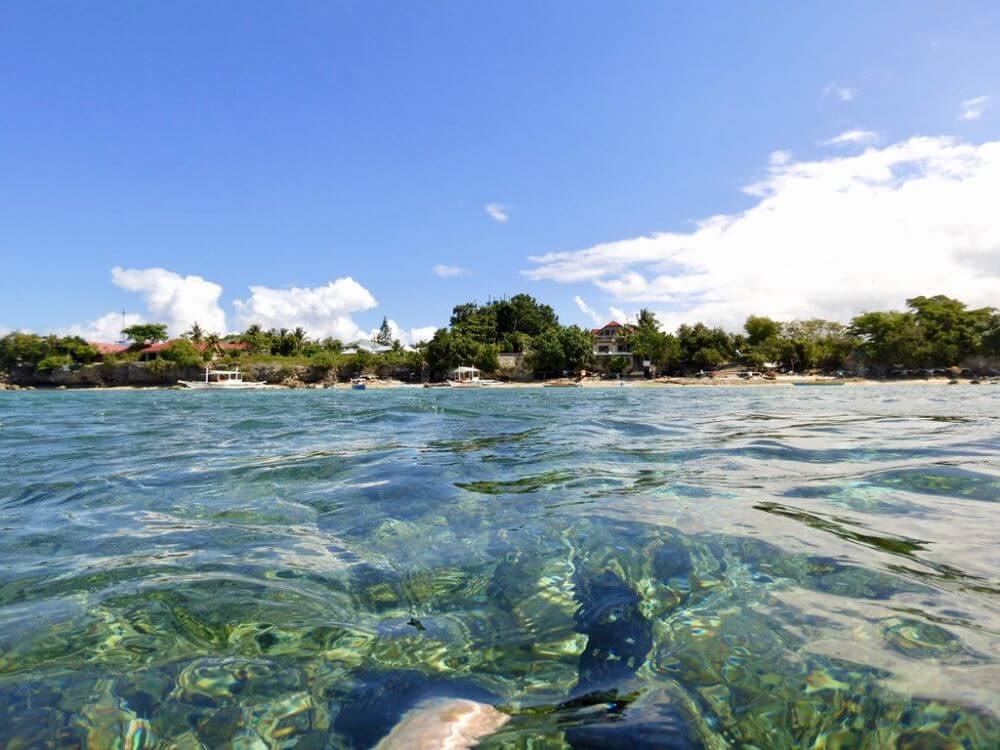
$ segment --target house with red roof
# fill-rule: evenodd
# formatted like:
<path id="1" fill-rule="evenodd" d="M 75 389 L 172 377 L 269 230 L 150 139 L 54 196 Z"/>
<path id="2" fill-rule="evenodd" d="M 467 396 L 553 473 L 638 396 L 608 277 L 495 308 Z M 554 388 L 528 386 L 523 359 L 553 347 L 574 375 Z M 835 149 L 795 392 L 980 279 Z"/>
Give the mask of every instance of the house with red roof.
<path id="1" fill-rule="evenodd" d="M 172 339 L 165 342 L 154 343 L 139 350 L 139 361 L 151 361 L 159 358 L 162 351 L 170 345 L 179 341 L 187 341 L 187 339 Z M 239 354 L 247 349 L 246 343 L 238 342 L 220 342 L 214 346 L 212 353 L 213 360 L 221 356 Z M 188 341 L 197 351 L 203 354 L 209 346 L 208 343 Z"/>
<path id="2" fill-rule="evenodd" d="M 624 339 L 623 334 L 636 330 L 635 326 L 613 320 L 600 327 L 592 329 L 591 333 L 594 338 L 593 353 L 599 364 L 605 365 L 612 357 L 623 356 L 631 361 L 633 369 L 641 368 L 642 363 L 637 361 L 631 351 L 631 347 Z"/>
<path id="3" fill-rule="evenodd" d="M 101 356 L 114 355 L 120 354 L 128 350 L 128 345 L 123 344 L 87 341 L 88 345 L 95 349 Z"/>

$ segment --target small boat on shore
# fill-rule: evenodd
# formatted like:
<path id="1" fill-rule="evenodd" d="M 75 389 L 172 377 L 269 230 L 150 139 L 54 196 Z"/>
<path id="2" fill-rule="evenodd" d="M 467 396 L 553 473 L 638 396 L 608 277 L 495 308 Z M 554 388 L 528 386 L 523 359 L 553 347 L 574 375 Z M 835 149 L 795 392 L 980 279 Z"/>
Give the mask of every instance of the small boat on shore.
<path id="1" fill-rule="evenodd" d="M 545 383 L 543 387 L 550 388 L 578 388 L 582 386 L 582 383 L 575 381 L 554 381 Z"/>
<path id="2" fill-rule="evenodd" d="M 489 379 L 482 379 L 481 372 L 477 367 L 464 366 L 460 366 L 451 371 L 451 376 L 446 382 L 450 387 L 465 388 L 475 388 L 498 385 L 501 385 L 500 381 Z"/>
<path id="3" fill-rule="evenodd" d="M 366 390 L 367 384 L 365 379 L 360 377 L 352 379 L 351 384 L 351 390 L 359 390 L 361 391 Z"/>
<path id="4" fill-rule="evenodd" d="M 843 386 L 845 381 L 838 381 L 832 380 L 830 381 L 818 381 L 796 382 L 793 383 L 794 386 Z"/>
<path id="5" fill-rule="evenodd" d="M 178 384 L 188 389 L 201 390 L 228 390 L 261 389 L 269 387 L 265 381 L 244 381 L 243 376 L 238 367 L 232 370 L 214 370 L 206 367 L 204 381 L 191 381 L 179 380 Z"/>

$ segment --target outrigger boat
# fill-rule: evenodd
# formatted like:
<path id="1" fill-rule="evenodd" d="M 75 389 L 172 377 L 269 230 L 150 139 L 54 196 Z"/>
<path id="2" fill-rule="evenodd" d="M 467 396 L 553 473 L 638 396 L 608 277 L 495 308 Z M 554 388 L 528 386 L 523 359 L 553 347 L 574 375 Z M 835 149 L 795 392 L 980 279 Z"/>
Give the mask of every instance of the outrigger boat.
<path id="1" fill-rule="evenodd" d="M 449 387 L 470 388 L 475 388 L 496 385 L 501 385 L 500 381 L 481 378 L 481 372 L 477 367 L 462 366 L 454 369 L 451 373 L 451 377 L 446 381 Z"/>
<path id="2" fill-rule="evenodd" d="M 214 370 L 206 367 L 204 381 L 193 381 L 179 380 L 178 384 L 190 389 L 229 390 L 250 389 L 261 389 L 269 387 L 265 381 L 244 381 L 243 376 L 238 367 L 232 370 Z"/>

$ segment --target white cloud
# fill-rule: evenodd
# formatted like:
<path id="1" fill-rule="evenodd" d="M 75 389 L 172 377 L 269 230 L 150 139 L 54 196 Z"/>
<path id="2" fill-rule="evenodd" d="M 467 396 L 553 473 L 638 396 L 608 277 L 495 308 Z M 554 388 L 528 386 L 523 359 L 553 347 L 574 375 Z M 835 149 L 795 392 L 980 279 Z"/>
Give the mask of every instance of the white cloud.
<path id="1" fill-rule="evenodd" d="M 989 96 L 980 96 L 966 100 L 961 103 L 961 110 L 960 119 L 967 121 L 974 121 L 980 119 L 984 111 L 989 100 Z"/>
<path id="2" fill-rule="evenodd" d="M 849 86 L 837 83 L 832 83 L 824 89 L 824 96 L 832 96 L 843 102 L 850 102 L 857 96 L 858 90 Z"/>
<path id="3" fill-rule="evenodd" d="M 867 145 L 872 144 L 878 141 L 879 137 L 877 132 L 857 129 L 845 131 L 830 139 L 823 141 L 821 145 L 846 145 L 850 144 L 861 145 Z"/>
<path id="4" fill-rule="evenodd" d="M 1000 194 L 1000 141 L 973 145 L 943 137 L 917 137 L 882 148 L 871 148 L 858 155 L 774 166 L 750 191 L 760 200 L 744 212 L 706 218 L 691 232 L 669 232 L 600 244 L 582 250 L 550 253 L 529 259 L 537 266 L 523 273 L 532 279 L 569 283 L 589 281 L 622 302 L 657 305 L 661 321 L 670 329 L 681 321 L 701 320 L 736 328 L 750 312 L 784 319 L 822 317 L 844 320 L 866 309 L 900 307 L 909 295 L 944 293 L 976 305 L 995 305 L 1000 298 L 1000 216 L 995 209 L 995 196 Z"/>
<path id="5" fill-rule="evenodd" d="M 225 313 L 219 305 L 219 299 L 223 290 L 221 286 L 194 275 L 185 276 L 160 268 L 136 269 L 125 269 L 116 266 L 112 271 L 112 280 L 118 286 L 129 291 L 141 293 L 153 319 L 167 324 L 171 335 L 178 335 L 188 329 L 195 321 L 208 332 L 226 333 Z"/>
<path id="6" fill-rule="evenodd" d="M 393 319 L 387 319 L 387 323 L 392 333 L 393 340 L 399 340 L 403 346 L 412 346 L 430 340 L 437 330 L 437 326 L 429 326 L 404 329 Z M 374 340 L 376 336 L 379 332 L 380 328 L 371 329 L 369 336 L 365 337 Z"/>
<path id="7" fill-rule="evenodd" d="M 631 316 L 628 315 L 624 309 L 613 306 L 609 308 L 613 320 L 614 320 L 620 323 L 627 323 L 630 319 Z"/>
<path id="8" fill-rule="evenodd" d="M 122 339 L 121 330 L 126 327 L 144 322 L 143 316 L 133 313 L 110 312 L 100 317 L 83 324 L 74 324 L 60 331 L 60 335 L 79 336 L 88 341 L 110 343 Z"/>
<path id="9" fill-rule="evenodd" d="M 603 322 L 600 315 L 594 310 L 588 306 L 586 302 L 578 295 L 574 297 L 574 301 L 578 308 L 591 319 L 595 325 L 601 325 Z"/>
<path id="10" fill-rule="evenodd" d="M 439 264 L 434 267 L 434 273 L 439 276 L 444 278 L 448 278 L 466 275 L 470 275 L 470 271 L 461 267 Z"/>
<path id="11" fill-rule="evenodd" d="M 301 326 L 313 337 L 333 336 L 345 342 L 367 337 L 351 317 L 352 313 L 368 310 L 376 306 L 377 302 L 370 292 L 350 277 L 343 277 L 319 287 L 279 289 L 262 286 L 251 286 L 249 299 L 234 301 L 240 327 L 258 324 L 265 328 L 277 327 L 293 328 Z"/>
<path id="12" fill-rule="evenodd" d="M 505 223 L 509 220 L 508 207 L 500 203 L 490 203 L 485 206 L 485 210 L 488 215 L 498 222 Z"/>

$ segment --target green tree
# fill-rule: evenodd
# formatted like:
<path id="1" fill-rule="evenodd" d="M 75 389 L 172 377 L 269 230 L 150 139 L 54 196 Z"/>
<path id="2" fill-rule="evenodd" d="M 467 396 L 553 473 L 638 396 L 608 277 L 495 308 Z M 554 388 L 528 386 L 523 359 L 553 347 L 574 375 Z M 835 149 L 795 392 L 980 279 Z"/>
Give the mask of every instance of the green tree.
<path id="1" fill-rule="evenodd" d="M 566 359 L 562 341 L 558 332 L 551 328 L 534 337 L 530 354 L 530 363 L 533 371 L 539 375 L 550 373 L 560 373 L 566 369 Z"/>
<path id="2" fill-rule="evenodd" d="M 563 355 L 563 362 L 565 369 L 576 372 L 589 367 L 593 360 L 593 336 L 587 331 L 574 325 L 558 329 L 558 335 Z"/>
<path id="3" fill-rule="evenodd" d="M 248 354 L 271 354 L 272 342 L 270 334 L 262 329 L 260 325 L 254 324 L 248 327 L 239 337 L 239 342 L 245 344 Z"/>
<path id="4" fill-rule="evenodd" d="M 166 341 L 168 337 L 166 324 L 146 323 L 148 324 L 137 324 L 124 328 L 121 332 L 125 337 L 133 342 L 133 346 L 143 346 L 162 341 Z"/>
<path id="5" fill-rule="evenodd" d="M 922 330 L 926 344 L 926 355 L 933 364 L 956 364 L 969 356 L 982 353 L 983 338 L 989 331 L 993 310 L 989 308 L 969 310 L 964 303 L 943 295 L 936 295 L 931 297 L 919 296 L 907 300 L 907 305 L 911 310 L 916 325 Z"/>
<path id="6" fill-rule="evenodd" d="M 182 334 L 182 337 L 190 340 L 196 343 L 200 343 L 204 337 L 204 331 L 197 322 L 194 322 L 189 330 Z"/>
<path id="7" fill-rule="evenodd" d="M 751 346 L 759 346 L 770 339 L 777 337 L 781 332 L 782 328 L 781 324 L 767 317 L 751 315 L 747 319 L 744 324 L 744 330 L 747 332 L 748 342 Z"/>
<path id="8" fill-rule="evenodd" d="M 165 360 L 172 362 L 179 367 L 200 367 L 203 363 L 202 354 L 198 350 L 191 342 L 185 339 L 181 339 L 172 342 L 160 350 L 159 358 Z"/>
<path id="9" fill-rule="evenodd" d="M 393 336 L 391 328 L 386 317 L 384 317 L 379 330 L 375 337 L 375 342 L 384 346 L 391 346 L 393 342 Z"/>
<path id="10" fill-rule="evenodd" d="M 608 371 L 613 374 L 620 375 L 627 374 L 631 369 L 631 362 L 629 358 L 622 356 L 617 356 L 610 359 L 607 366 Z"/>

